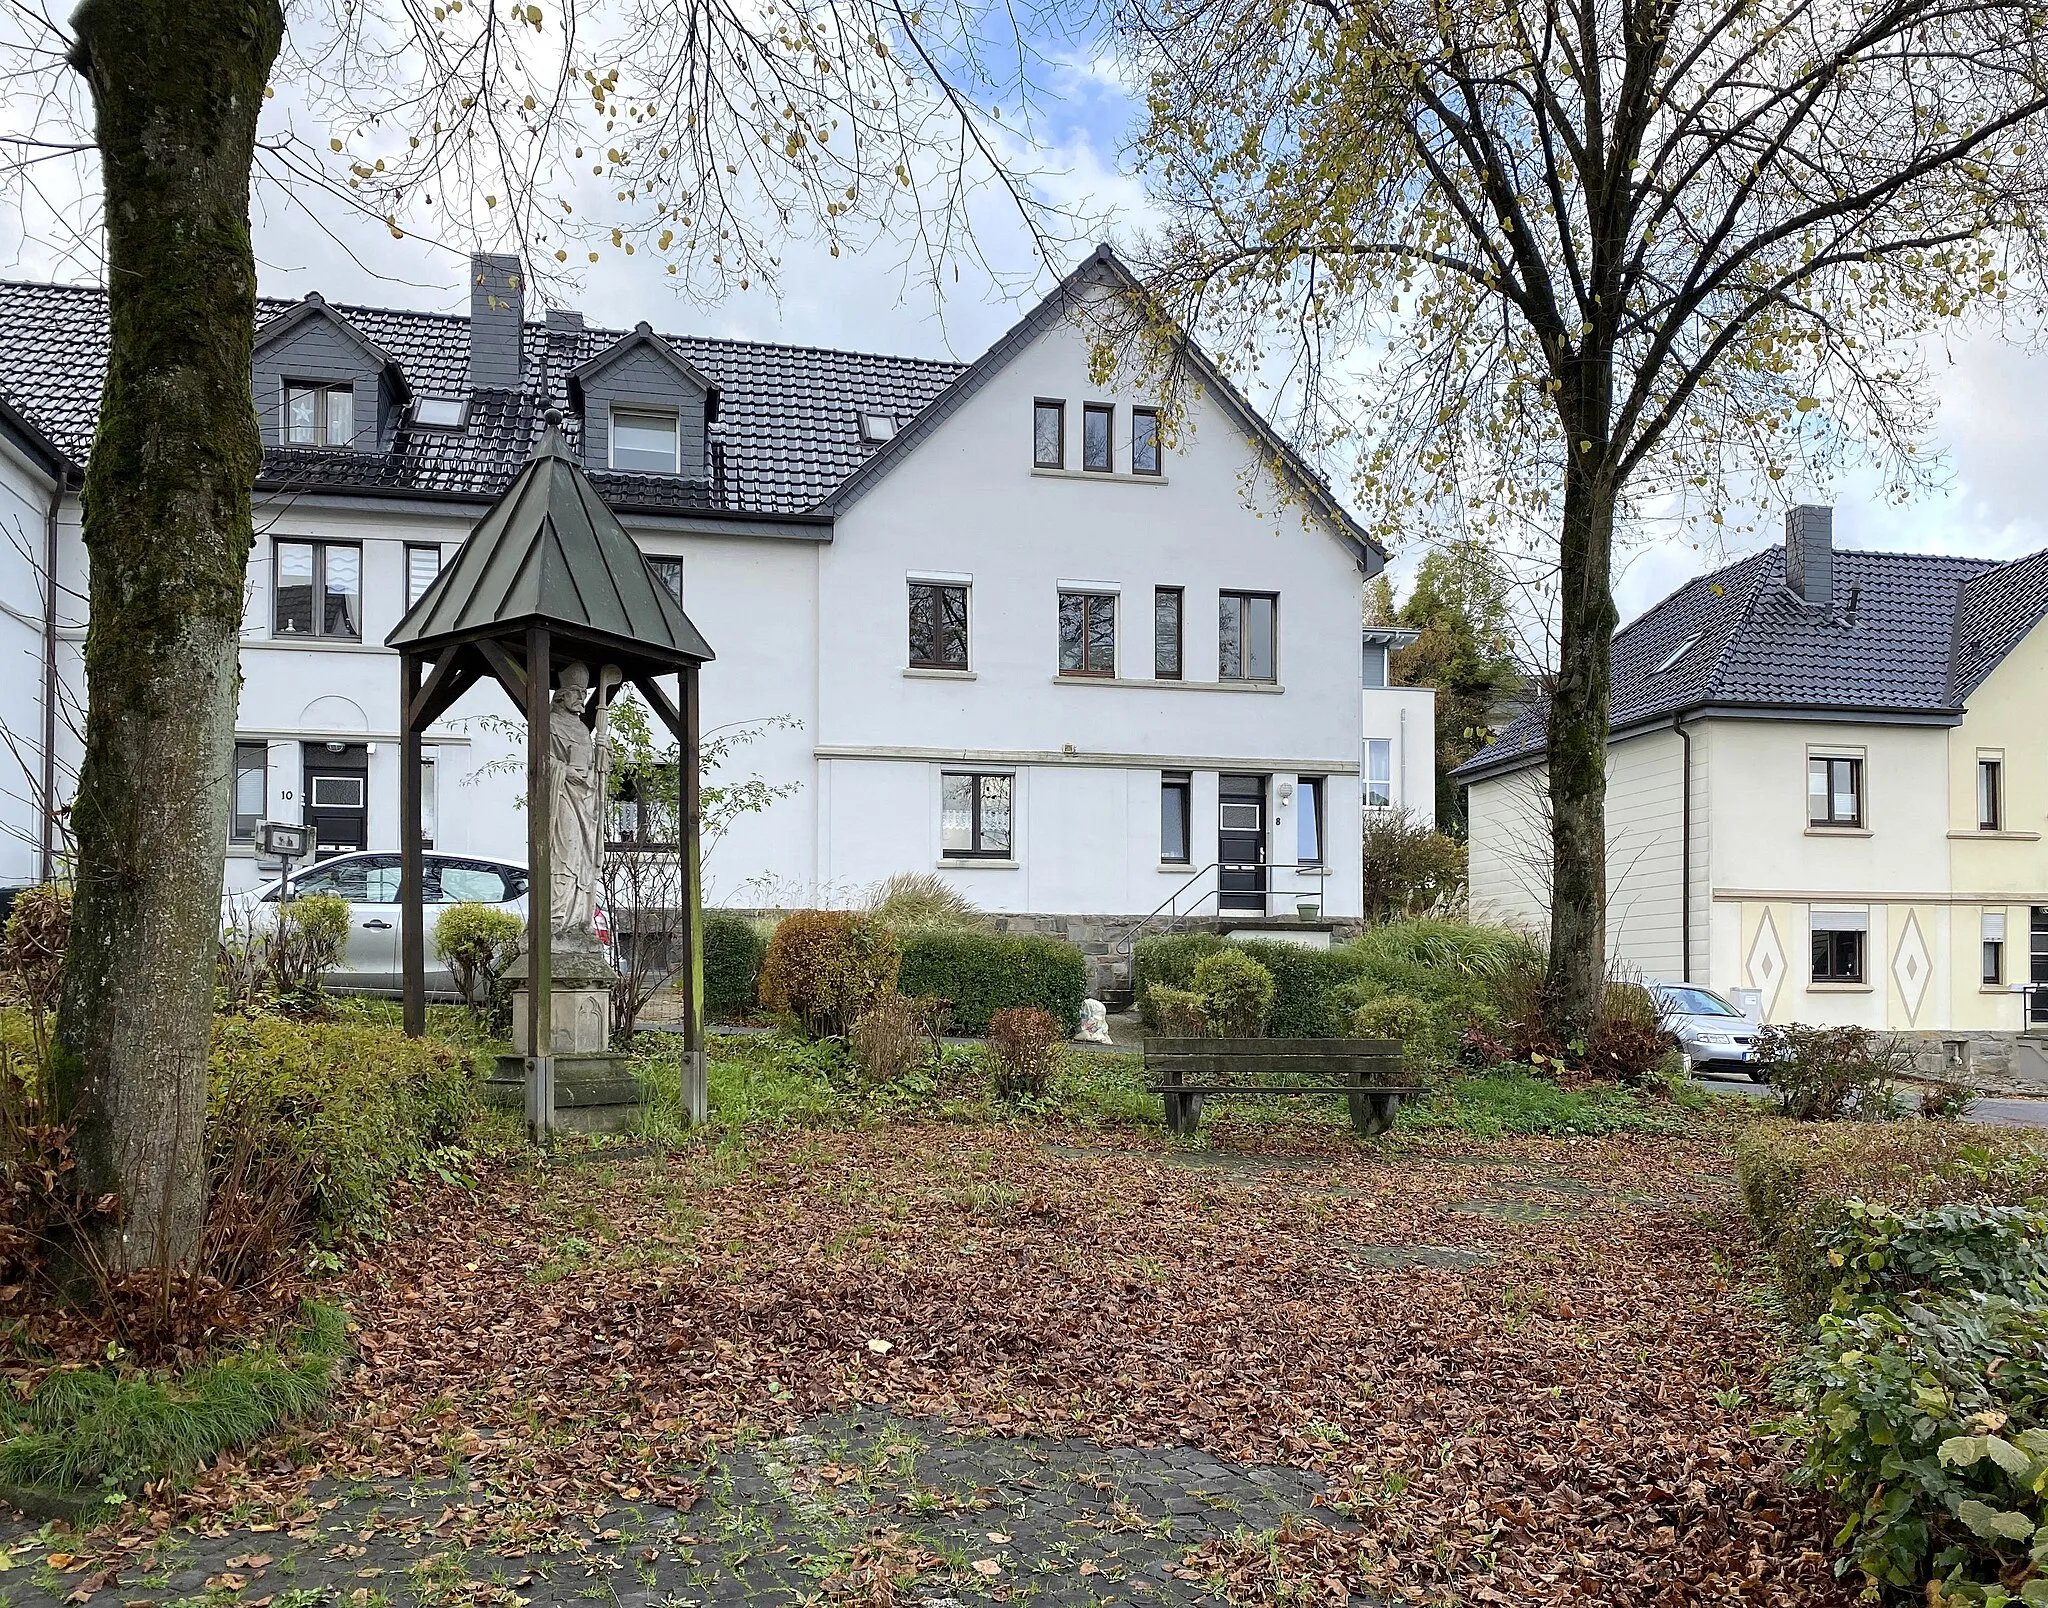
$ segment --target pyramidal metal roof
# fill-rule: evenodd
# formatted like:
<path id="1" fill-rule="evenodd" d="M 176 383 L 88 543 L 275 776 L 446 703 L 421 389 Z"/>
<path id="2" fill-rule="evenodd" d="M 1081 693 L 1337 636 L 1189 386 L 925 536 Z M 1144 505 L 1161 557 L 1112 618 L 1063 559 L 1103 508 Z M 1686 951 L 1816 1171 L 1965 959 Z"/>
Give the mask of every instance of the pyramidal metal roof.
<path id="1" fill-rule="evenodd" d="M 385 640 L 388 646 L 423 650 L 507 632 L 508 627 L 543 623 L 566 638 L 591 638 L 673 664 L 713 659 L 713 652 L 569 453 L 557 421 L 551 418 L 528 461 L 491 510 L 477 523 L 456 554 Z"/>

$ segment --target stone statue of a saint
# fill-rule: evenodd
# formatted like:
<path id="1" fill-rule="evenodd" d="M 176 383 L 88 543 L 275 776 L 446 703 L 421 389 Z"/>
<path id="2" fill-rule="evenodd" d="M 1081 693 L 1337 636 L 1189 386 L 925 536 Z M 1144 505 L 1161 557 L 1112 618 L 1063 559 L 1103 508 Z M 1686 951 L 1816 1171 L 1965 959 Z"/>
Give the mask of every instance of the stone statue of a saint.
<path id="1" fill-rule="evenodd" d="M 603 699 L 608 687 L 600 687 L 596 720 L 587 725 L 584 712 L 590 696 L 590 671 L 578 661 L 562 669 L 550 713 L 550 771 L 553 795 L 550 823 L 550 908 L 553 933 L 558 947 L 597 950 L 593 928 L 603 850 L 609 745 Z M 616 672 L 606 667 L 605 681 L 616 680 Z"/>

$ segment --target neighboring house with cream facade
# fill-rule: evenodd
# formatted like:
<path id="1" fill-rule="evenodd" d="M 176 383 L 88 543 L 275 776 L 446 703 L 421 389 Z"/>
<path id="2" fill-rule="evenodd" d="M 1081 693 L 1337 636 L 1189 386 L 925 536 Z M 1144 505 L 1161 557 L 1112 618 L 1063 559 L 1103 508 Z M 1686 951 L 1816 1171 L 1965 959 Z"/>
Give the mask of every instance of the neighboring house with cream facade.
<path id="1" fill-rule="evenodd" d="M 1182 888 L 1181 911 L 1240 924 L 1286 920 L 1312 898 L 1327 922 L 1359 918 L 1361 767 L 1400 756 L 1362 735 L 1357 637 L 1363 584 L 1384 558 L 1315 475 L 1199 355 L 1185 415 L 1168 428 L 1158 396 L 1134 379 L 1106 386 L 1093 376 L 1087 308 L 1133 283 L 1105 248 L 972 365 L 595 327 L 560 309 L 529 320 L 518 259 L 478 257 L 468 317 L 302 302 L 262 302 L 251 384 L 265 445 L 247 590 L 228 883 L 246 887 L 268 872 L 253 844 L 259 821 L 311 819 L 324 849 L 397 850 L 397 661 L 383 639 L 523 462 L 549 408 L 559 409 L 583 468 L 716 649 L 701 681 L 705 730 L 761 727 L 714 781 L 755 773 L 785 796 L 732 824 L 707 857 L 708 896 L 734 907 L 852 902 L 894 872 L 933 871 L 1010 924 L 1074 934 L 1110 962 L 1119 934 Z M 1 720 L 23 766 L 62 798 L 76 746 L 64 707 L 79 702 L 85 571 L 78 494 L 106 359 L 106 298 L 93 288 L 0 284 Z M 439 850 L 519 859 L 525 843 L 510 706 L 488 687 L 471 693 L 428 733 L 427 832 Z M 46 874 L 58 847 L 27 780 L 0 777 L 0 886 Z"/>
<path id="2" fill-rule="evenodd" d="M 1748 997 L 1766 1020 L 1848 1024 L 1996 1043 L 2048 1024 L 2048 750 L 2042 735 L 2048 688 L 2048 551 L 2007 563 L 1934 555 L 1836 550 L 1831 508 L 1799 506 L 1788 513 L 1786 542 L 1683 586 L 1615 636 L 1607 805 L 1610 954 L 1649 978 L 1695 981 Z M 1544 718 L 1540 708 L 1522 716 L 1457 773 L 1469 784 L 1474 912 L 1538 930 L 1547 922 L 1549 841 L 1544 796 Z M 2048 1078 L 2048 1060 L 2028 1052 L 2014 1072 Z"/>

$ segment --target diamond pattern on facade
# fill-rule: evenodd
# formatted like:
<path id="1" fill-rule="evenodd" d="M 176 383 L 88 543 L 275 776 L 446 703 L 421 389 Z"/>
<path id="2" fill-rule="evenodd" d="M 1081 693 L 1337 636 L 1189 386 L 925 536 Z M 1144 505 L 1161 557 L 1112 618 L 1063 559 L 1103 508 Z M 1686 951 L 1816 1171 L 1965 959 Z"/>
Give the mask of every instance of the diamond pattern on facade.
<path id="1" fill-rule="evenodd" d="M 1891 968 L 1910 1025 L 1915 1023 L 1932 977 L 1932 958 L 1915 913 L 1909 911 L 1902 925 Z"/>
<path id="2" fill-rule="evenodd" d="M 1761 992 L 1764 1016 L 1768 1018 L 1773 1011 L 1785 978 L 1787 967 L 1786 958 L 1771 912 L 1766 908 L 1751 943 L 1746 961 L 1750 985 Z"/>

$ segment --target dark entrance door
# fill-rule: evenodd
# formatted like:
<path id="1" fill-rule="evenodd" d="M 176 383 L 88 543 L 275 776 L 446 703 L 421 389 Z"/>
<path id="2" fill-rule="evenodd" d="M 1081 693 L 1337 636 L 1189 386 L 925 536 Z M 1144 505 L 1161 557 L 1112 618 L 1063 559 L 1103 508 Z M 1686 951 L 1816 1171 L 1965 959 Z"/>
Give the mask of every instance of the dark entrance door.
<path id="1" fill-rule="evenodd" d="M 315 860 L 367 847 L 367 788 L 368 754 L 366 744 L 308 743 L 304 750 L 304 821 L 314 828 Z"/>
<path id="2" fill-rule="evenodd" d="M 1224 774 L 1219 779 L 1219 909 L 1227 911 L 1266 913 L 1266 777 Z"/>
<path id="3" fill-rule="evenodd" d="M 2030 925 L 2030 987 L 2026 996 L 2028 1002 L 2027 1023 L 2029 1027 L 2048 1026 L 2048 907 L 2032 907 Z"/>

